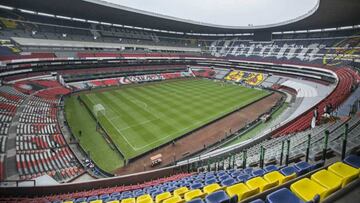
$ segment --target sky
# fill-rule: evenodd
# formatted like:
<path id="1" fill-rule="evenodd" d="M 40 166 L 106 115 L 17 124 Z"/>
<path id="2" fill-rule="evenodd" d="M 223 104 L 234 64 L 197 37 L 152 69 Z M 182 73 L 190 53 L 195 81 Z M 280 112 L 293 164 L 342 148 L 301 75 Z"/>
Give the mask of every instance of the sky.
<path id="1" fill-rule="evenodd" d="M 255 26 L 277 23 L 293 19 L 306 13 L 316 5 L 317 0 L 102 0 L 133 8 L 162 14 L 174 17 L 219 25 L 234 26 L 247 26 L 251 24 Z"/>

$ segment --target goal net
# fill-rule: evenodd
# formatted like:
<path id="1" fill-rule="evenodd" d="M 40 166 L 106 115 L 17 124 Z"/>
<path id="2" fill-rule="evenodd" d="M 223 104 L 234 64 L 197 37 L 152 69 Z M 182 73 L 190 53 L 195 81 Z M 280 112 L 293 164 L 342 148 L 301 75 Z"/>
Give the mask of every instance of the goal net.
<path id="1" fill-rule="evenodd" d="M 105 109 L 102 104 L 97 104 L 93 106 L 93 111 L 96 118 L 97 118 L 101 115 L 105 116 L 103 115 L 105 115 Z"/>

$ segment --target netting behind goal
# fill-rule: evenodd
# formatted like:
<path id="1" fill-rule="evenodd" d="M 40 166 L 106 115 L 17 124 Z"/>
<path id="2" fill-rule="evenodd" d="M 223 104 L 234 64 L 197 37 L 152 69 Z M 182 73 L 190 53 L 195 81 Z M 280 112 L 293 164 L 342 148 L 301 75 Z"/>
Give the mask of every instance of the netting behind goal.
<path id="1" fill-rule="evenodd" d="M 93 106 L 93 111 L 96 118 L 98 118 L 98 116 L 103 115 L 105 115 L 105 109 L 102 104 L 97 104 Z"/>

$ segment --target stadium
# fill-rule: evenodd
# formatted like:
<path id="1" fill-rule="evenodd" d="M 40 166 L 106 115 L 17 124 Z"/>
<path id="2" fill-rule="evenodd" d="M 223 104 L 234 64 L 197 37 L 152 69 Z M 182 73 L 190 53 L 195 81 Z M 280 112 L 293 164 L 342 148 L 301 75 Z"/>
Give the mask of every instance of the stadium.
<path id="1" fill-rule="evenodd" d="M 1 0 L 0 8 L 0 202 L 109 203 L 216 203 L 259 202 L 275 203 L 328 202 L 353 202 L 360 198 L 360 4 L 358 0 L 313 0 L 313 7 L 297 17 L 274 23 L 242 26 L 214 23 L 157 13 L 100 0 Z M 255 12 L 252 18 L 259 18 Z"/>

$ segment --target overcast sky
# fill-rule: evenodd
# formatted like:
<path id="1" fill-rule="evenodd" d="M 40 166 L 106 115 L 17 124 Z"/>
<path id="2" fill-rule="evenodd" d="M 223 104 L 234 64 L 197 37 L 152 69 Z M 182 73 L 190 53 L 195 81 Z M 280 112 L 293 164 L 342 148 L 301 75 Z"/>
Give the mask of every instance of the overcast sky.
<path id="1" fill-rule="evenodd" d="M 247 26 L 248 24 L 259 25 L 263 25 L 281 22 L 301 16 L 315 6 L 317 0 L 104 0 L 114 3 L 138 9 L 162 14 L 175 17 L 207 23 L 232 26 Z"/>

